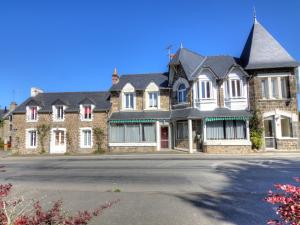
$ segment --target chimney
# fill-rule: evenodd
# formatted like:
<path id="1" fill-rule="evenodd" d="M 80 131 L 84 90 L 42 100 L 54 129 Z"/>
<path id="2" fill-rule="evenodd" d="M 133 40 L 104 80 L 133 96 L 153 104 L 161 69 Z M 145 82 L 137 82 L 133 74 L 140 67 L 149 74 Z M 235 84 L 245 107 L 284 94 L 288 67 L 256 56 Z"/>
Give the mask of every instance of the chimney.
<path id="1" fill-rule="evenodd" d="M 11 102 L 9 107 L 9 111 L 13 111 L 17 106 L 17 103 L 15 102 Z"/>
<path id="2" fill-rule="evenodd" d="M 115 68 L 112 76 L 112 83 L 113 85 L 118 83 L 119 81 L 119 77 L 117 72 L 117 68 Z"/>
<path id="3" fill-rule="evenodd" d="M 31 97 L 34 97 L 41 93 L 43 93 L 43 90 L 42 90 L 38 88 L 32 87 L 31 90 Z"/>

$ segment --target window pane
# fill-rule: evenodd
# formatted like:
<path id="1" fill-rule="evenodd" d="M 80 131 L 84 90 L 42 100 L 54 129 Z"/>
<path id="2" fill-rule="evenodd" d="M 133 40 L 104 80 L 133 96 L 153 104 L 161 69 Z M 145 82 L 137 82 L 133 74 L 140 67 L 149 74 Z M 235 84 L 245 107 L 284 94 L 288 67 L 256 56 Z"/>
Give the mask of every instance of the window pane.
<path id="1" fill-rule="evenodd" d="M 210 140 L 215 140 L 224 139 L 224 128 L 223 121 L 210 121 L 212 122 L 207 122 L 206 125 L 207 133 L 206 131 L 207 139 Z"/>
<path id="2" fill-rule="evenodd" d="M 236 80 L 237 92 L 237 97 L 241 97 L 241 89 L 240 80 Z"/>
<path id="3" fill-rule="evenodd" d="M 239 120 L 234 121 L 236 122 L 236 138 L 239 139 L 246 139 L 246 125 L 245 121 Z"/>
<path id="4" fill-rule="evenodd" d="M 236 93 L 235 84 L 235 80 L 232 80 L 231 83 L 232 87 L 231 85 L 232 95 L 232 97 L 236 97 Z"/>
<path id="5" fill-rule="evenodd" d="M 142 141 L 149 142 L 155 142 L 155 128 L 154 124 L 142 124 L 142 125 L 143 132 Z"/>
<path id="6" fill-rule="evenodd" d="M 134 102 L 133 94 L 129 94 L 130 96 L 130 108 L 133 108 L 133 100 Z"/>
<path id="7" fill-rule="evenodd" d="M 277 98 L 278 97 L 277 84 L 277 78 L 271 80 L 272 92 L 272 96 L 273 98 Z"/>
<path id="8" fill-rule="evenodd" d="M 225 124 L 227 125 L 225 125 L 226 139 L 235 139 L 235 130 L 234 121 L 230 120 L 226 121 L 225 120 Z"/>
<path id="9" fill-rule="evenodd" d="M 263 79 L 265 80 L 261 80 L 261 86 L 262 94 L 262 98 L 268 98 L 268 89 L 267 80 Z"/>
<path id="10" fill-rule="evenodd" d="M 281 80 L 281 85 L 282 97 L 285 98 L 290 98 L 289 91 L 289 82 L 288 77 L 282 77 Z"/>
<path id="11" fill-rule="evenodd" d="M 205 83 L 203 80 L 201 83 L 201 98 L 205 98 Z"/>
<path id="12" fill-rule="evenodd" d="M 178 122 L 177 125 L 177 139 L 187 139 L 188 137 L 188 125 L 187 121 L 183 121 L 185 122 Z"/>
<path id="13" fill-rule="evenodd" d="M 292 131 L 292 124 L 290 118 L 281 118 L 281 127 L 282 137 L 292 137 L 293 132 Z"/>
<path id="14" fill-rule="evenodd" d="M 210 98 L 211 94 L 210 89 L 210 82 L 206 82 L 206 86 L 207 86 L 206 90 L 207 98 Z"/>
<path id="15" fill-rule="evenodd" d="M 229 82 L 228 79 L 225 83 L 225 98 L 229 98 L 230 96 Z"/>
<path id="16" fill-rule="evenodd" d="M 110 140 L 111 142 L 115 142 L 120 143 L 125 141 L 124 138 L 124 125 L 120 124 L 111 124 L 110 127 Z"/>
<path id="17" fill-rule="evenodd" d="M 126 124 L 126 140 L 124 141 L 133 143 L 140 142 L 140 125 L 138 124 Z"/>
<path id="18" fill-rule="evenodd" d="M 200 89 L 199 82 L 200 81 L 197 81 L 196 86 L 197 86 L 196 89 L 196 93 L 197 99 L 200 99 L 200 92 L 199 87 Z"/>

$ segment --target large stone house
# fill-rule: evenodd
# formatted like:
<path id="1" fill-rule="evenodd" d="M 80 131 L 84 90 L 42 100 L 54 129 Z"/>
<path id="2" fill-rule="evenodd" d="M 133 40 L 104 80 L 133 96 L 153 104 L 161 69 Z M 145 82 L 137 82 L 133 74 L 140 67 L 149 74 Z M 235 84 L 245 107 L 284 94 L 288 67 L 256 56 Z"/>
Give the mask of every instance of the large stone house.
<path id="1" fill-rule="evenodd" d="M 255 20 L 251 31 L 240 58 L 229 56 L 205 56 L 181 47 L 172 57 L 168 65 L 168 71 L 160 73 L 123 75 L 119 77 L 115 69 L 112 78 L 112 85 L 108 92 L 43 93 L 40 89 L 32 89 L 31 97 L 21 104 L 13 113 L 13 121 L 15 133 L 13 139 L 13 148 L 20 153 L 35 153 L 40 151 L 37 128 L 40 124 L 48 124 L 50 129 L 46 139 L 46 151 L 50 153 L 61 153 L 70 152 L 89 153 L 95 150 L 93 128 L 100 127 L 104 132 L 103 148 L 110 152 L 130 152 L 159 151 L 163 149 L 176 149 L 189 152 L 228 153 L 246 153 L 252 151 L 251 146 L 249 127 L 249 121 L 254 111 L 259 113 L 261 120 L 261 125 L 264 129 L 264 145 L 262 150 L 272 149 L 289 150 L 298 148 L 298 116 L 296 86 L 296 79 L 298 64 L 286 51 L 265 29 L 262 25 Z"/>

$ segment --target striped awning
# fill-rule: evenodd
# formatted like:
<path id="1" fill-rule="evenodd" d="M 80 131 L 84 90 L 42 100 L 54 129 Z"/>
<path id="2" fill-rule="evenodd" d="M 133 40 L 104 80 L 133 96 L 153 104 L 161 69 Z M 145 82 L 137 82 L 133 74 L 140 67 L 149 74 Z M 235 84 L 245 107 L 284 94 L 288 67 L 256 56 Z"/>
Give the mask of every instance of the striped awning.
<path id="1" fill-rule="evenodd" d="M 239 117 L 209 117 L 205 118 L 205 121 L 209 122 L 210 121 L 214 121 L 229 120 L 248 120 L 249 118 L 250 117 L 241 116 Z"/>
<path id="2" fill-rule="evenodd" d="M 153 119 L 135 119 L 137 120 L 133 119 L 128 119 L 130 120 L 110 120 L 110 123 L 153 123 L 157 121 Z"/>

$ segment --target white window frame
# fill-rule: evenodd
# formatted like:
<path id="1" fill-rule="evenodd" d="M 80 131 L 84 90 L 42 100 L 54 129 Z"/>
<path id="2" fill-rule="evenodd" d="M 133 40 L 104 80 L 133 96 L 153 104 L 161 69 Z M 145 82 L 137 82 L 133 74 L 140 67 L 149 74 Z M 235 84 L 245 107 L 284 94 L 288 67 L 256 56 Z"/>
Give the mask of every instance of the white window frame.
<path id="1" fill-rule="evenodd" d="M 261 99 L 267 100 L 271 100 L 280 99 L 278 100 L 290 99 L 291 97 L 291 93 L 290 86 L 287 85 L 286 89 L 286 93 L 289 98 L 284 98 L 282 95 L 282 85 L 281 87 L 282 78 L 285 78 L 290 76 L 292 74 L 288 73 L 272 73 L 268 74 L 258 74 L 258 77 L 263 79 L 261 79 L 261 81 L 264 79 L 266 80 L 268 89 L 267 98 L 266 98 L 261 97 Z M 277 96 L 273 96 L 272 90 L 272 80 L 276 80 L 277 87 L 276 88 L 277 92 Z M 261 83 L 260 81 L 260 85 L 262 85 L 262 81 Z M 261 95 L 262 97 L 262 92 Z M 262 89 L 262 86 L 261 87 Z"/>
<path id="2" fill-rule="evenodd" d="M 244 98 L 244 83 L 242 79 L 234 78 L 232 78 L 225 81 L 225 97 L 228 99 L 237 99 Z M 235 92 L 235 96 L 233 96 L 233 91 L 232 82 L 234 82 L 235 86 L 234 90 Z M 236 95 L 238 94 L 238 88 L 237 84 L 239 80 L 240 96 Z"/>
<path id="3" fill-rule="evenodd" d="M 149 91 L 148 93 L 147 91 L 148 99 L 148 107 L 146 108 L 151 109 L 158 109 L 159 107 L 159 102 L 160 104 L 159 97 L 160 99 L 159 92 L 157 91 Z M 154 99 L 155 99 L 153 96 L 155 96 L 156 94 L 156 102 L 156 106 L 152 106 L 154 105 L 150 103 L 154 103 Z M 152 94 L 152 97 L 151 96 Z"/>
<path id="4" fill-rule="evenodd" d="M 26 121 L 29 122 L 37 122 L 39 117 L 38 110 L 39 112 L 40 107 L 38 106 L 27 106 L 26 109 Z M 31 112 L 32 108 L 36 108 L 36 112 L 35 119 L 32 119 L 31 116 Z"/>
<path id="5" fill-rule="evenodd" d="M 95 107 L 95 105 L 91 104 L 83 104 L 81 105 L 80 106 L 80 117 L 81 121 L 92 121 L 94 117 L 94 115 L 93 111 Z M 85 107 L 91 107 L 91 118 L 87 118 L 83 117 L 86 115 L 84 115 L 85 111 Z"/>
<path id="6" fill-rule="evenodd" d="M 79 129 L 80 133 L 80 148 L 93 148 L 93 129 L 90 127 L 84 127 Z M 84 145 L 84 131 L 90 131 L 91 133 L 91 144 L 89 145 Z"/>
<path id="7" fill-rule="evenodd" d="M 53 105 L 52 107 L 53 111 L 52 109 L 53 115 L 53 121 L 57 122 L 61 122 L 65 120 L 65 106 L 61 105 Z M 62 118 L 58 118 L 57 115 L 58 115 L 58 111 L 59 107 L 62 107 Z"/>
<path id="8" fill-rule="evenodd" d="M 35 128 L 30 128 L 25 130 L 26 149 L 36 149 L 38 146 L 38 136 L 37 129 Z M 32 132 L 36 132 L 35 141 L 35 146 L 31 145 L 31 134 Z"/>
<path id="9" fill-rule="evenodd" d="M 185 84 L 183 83 L 182 83 L 178 85 L 177 94 L 177 100 L 178 104 L 183 104 L 187 102 L 187 96 L 188 98 L 187 93 L 188 95 L 187 91 L 187 88 Z M 185 94 L 185 102 L 182 98 L 182 102 L 180 96 L 184 96 L 184 92 Z M 180 89 L 178 88 L 182 85 L 184 85 L 185 88 L 184 89 Z"/>
<path id="10" fill-rule="evenodd" d="M 196 99 L 199 100 L 210 100 L 214 99 L 214 96 L 213 91 L 214 93 L 212 81 L 207 79 L 203 80 L 205 79 L 198 79 L 196 85 Z M 209 84 L 210 93 L 210 97 L 206 97 L 208 96 L 207 88 L 207 84 Z M 203 98 L 202 93 L 202 83 L 204 83 L 204 95 L 205 95 Z"/>
<path id="11" fill-rule="evenodd" d="M 122 92 L 122 110 L 128 111 L 135 110 L 136 108 L 136 96 L 135 92 Z M 131 95 L 132 93 L 133 97 L 133 101 L 132 106 L 134 107 L 128 107 L 127 109 L 126 104 L 126 97 L 127 95 Z"/>

